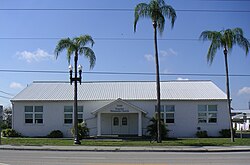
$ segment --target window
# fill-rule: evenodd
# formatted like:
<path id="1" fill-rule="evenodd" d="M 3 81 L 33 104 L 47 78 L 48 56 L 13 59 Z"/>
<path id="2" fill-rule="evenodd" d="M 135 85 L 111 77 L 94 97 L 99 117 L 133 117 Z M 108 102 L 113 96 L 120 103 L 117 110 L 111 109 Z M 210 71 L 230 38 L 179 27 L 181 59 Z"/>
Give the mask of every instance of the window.
<path id="1" fill-rule="evenodd" d="M 83 121 L 83 106 L 78 106 L 78 123 L 82 123 Z"/>
<path id="2" fill-rule="evenodd" d="M 65 124 L 69 124 L 73 123 L 73 106 L 64 106 L 64 122 Z"/>
<path id="3" fill-rule="evenodd" d="M 73 106 L 64 106 L 64 124 L 72 124 L 73 122 Z M 83 106 L 78 106 L 78 123 L 82 123 L 83 121 Z"/>
<path id="4" fill-rule="evenodd" d="M 118 117 L 114 117 L 113 120 L 113 124 L 114 126 L 118 126 L 119 124 L 119 118 Z"/>
<path id="5" fill-rule="evenodd" d="M 165 109 L 166 107 L 165 111 L 165 115 L 166 119 L 165 117 L 165 123 L 174 123 L 175 122 L 174 118 L 175 120 L 174 116 L 175 110 L 175 106 L 173 105 L 166 105 Z"/>
<path id="6" fill-rule="evenodd" d="M 175 106 L 173 105 L 161 105 L 161 120 L 165 123 L 174 123 L 175 121 L 175 114 L 174 116 L 175 110 Z M 157 116 L 157 106 L 155 106 L 155 111 Z"/>
<path id="7" fill-rule="evenodd" d="M 122 117 L 122 124 L 123 126 L 127 126 L 127 117 Z"/>
<path id="8" fill-rule="evenodd" d="M 161 115 L 161 121 L 165 122 L 164 121 L 164 106 L 162 104 L 160 109 Z M 155 113 L 157 119 L 157 112 L 158 114 L 157 109 L 157 104 L 155 107 Z"/>
<path id="9" fill-rule="evenodd" d="M 25 106 L 25 111 L 24 109 L 25 115 L 25 123 L 28 124 L 42 124 L 43 122 L 43 106 Z"/>
<path id="10" fill-rule="evenodd" d="M 43 106 L 35 106 L 35 115 L 34 113 L 35 117 L 35 123 L 42 124 L 43 122 Z"/>
<path id="11" fill-rule="evenodd" d="M 198 123 L 217 123 L 217 105 L 198 105 Z"/>

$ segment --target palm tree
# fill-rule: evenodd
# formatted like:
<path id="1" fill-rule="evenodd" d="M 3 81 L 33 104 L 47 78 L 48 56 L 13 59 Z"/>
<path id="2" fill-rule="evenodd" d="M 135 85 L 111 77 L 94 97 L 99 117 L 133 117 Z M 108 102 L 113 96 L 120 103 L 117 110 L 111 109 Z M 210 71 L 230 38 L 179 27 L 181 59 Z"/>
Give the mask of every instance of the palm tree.
<path id="1" fill-rule="evenodd" d="M 228 52 L 232 52 L 231 51 L 234 45 L 237 45 L 244 49 L 246 54 L 247 55 L 249 51 L 250 45 L 249 41 L 244 37 L 243 32 L 241 28 L 236 28 L 232 29 L 228 29 L 220 31 L 203 31 L 200 36 L 200 39 L 204 41 L 209 40 L 211 41 L 211 44 L 208 50 L 207 57 L 207 62 L 211 65 L 218 49 L 223 49 L 225 63 L 226 75 L 226 86 L 227 100 L 227 104 L 228 108 L 230 125 L 231 141 L 234 142 L 234 136 L 232 123 L 231 114 L 231 105 L 230 94 L 229 85 L 228 64 Z"/>
<path id="2" fill-rule="evenodd" d="M 141 3 L 136 6 L 134 10 L 134 32 L 136 32 L 136 26 L 139 19 L 140 18 L 150 18 L 152 21 L 154 32 L 154 40 L 155 54 L 156 74 L 156 81 L 157 101 L 157 121 L 158 119 L 157 126 L 157 142 L 161 144 L 161 136 L 160 123 L 161 119 L 160 112 L 160 86 L 159 65 L 158 53 L 157 42 L 157 29 L 159 32 L 161 36 L 163 32 L 165 24 L 165 17 L 171 20 L 171 27 L 173 28 L 175 20 L 176 20 L 176 13 L 174 9 L 169 5 L 165 4 L 164 0 L 151 0 L 149 4 L 143 3 Z"/>
<path id="3" fill-rule="evenodd" d="M 78 135 L 78 125 L 77 98 L 77 81 L 80 81 L 81 83 L 81 75 L 80 78 L 77 78 L 77 65 L 78 57 L 79 55 L 83 55 L 87 58 L 89 59 L 90 65 L 90 69 L 92 69 L 94 67 L 96 59 L 95 54 L 91 48 L 86 46 L 86 45 L 90 44 L 91 47 L 93 47 L 94 41 L 91 36 L 87 35 L 81 35 L 81 36 L 73 38 L 73 39 L 68 38 L 62 39 L 59 41 L 55 49 L 55 55 L 57 59 L 58 57 L 58 56 L 62 51 L 67 50 L 67 58 L 69 63 L 70 63 L 71 57 L 74 53 L 74 72 L 75 76 L 74 81 L 74 130 L 75 128 L 74 135 L 74 143 L 76 144 L 80 144 L 79 138 Z"/>

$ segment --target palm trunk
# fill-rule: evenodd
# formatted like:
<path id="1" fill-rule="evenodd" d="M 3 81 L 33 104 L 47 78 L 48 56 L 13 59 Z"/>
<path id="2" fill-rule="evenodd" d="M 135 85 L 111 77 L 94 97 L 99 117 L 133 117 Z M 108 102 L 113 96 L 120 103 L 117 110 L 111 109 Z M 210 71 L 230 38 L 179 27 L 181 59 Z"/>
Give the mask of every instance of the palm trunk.
<path id="1" fill-rule="evenodd" d="M 231 115 L 231 102 L 230 95 L 229 82 L 228 67 L 227 53 L 227 49 L 225 47 L 224 52 L 225 63 L 226 73 L 226 90 L 227 96 L 228 112 L 230 124 L 231 141 L 232 142 L 234 142 L 234 136 L 233 127 Z"/>
<path id="2" fill-rule="evenodd" d="M 78 55 L 76 51 L 74 59 L 74 70 L 75 68 L 74 73 L 75 71 L 74 75 L 75 73 L 74 77 L 75 75 L 74 80 L 75 80 L 74 83 L 74 110 L 73 108 L 74 116 L 74 144 L 81 144 L 79 140 L 78 133 L 78 113 L 77 98 L 77 67 Z"/>
<path id="3" fill-rule="evenodd" d="M 161 118 L 161 114 L 160 93 L 160 84 L 159 67 L 158 51 L 157 42 L 157 24 L 154 20 L 153 22 L 154 32 L 154 38 L 155 54 L 156 71 L 156 82 L 157 98 L 157 143 L 161 143 L 162 142 L 161 135 L 161 124 L 160 126 Z"/>

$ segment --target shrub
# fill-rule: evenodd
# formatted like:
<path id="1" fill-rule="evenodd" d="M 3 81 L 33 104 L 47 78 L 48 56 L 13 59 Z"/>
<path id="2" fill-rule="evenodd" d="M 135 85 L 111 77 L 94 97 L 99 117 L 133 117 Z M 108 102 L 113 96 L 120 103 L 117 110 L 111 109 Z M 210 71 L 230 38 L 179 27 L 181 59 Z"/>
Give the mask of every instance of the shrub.
<path id="1" fill-rule="evenodd" d="M 63 133 L 59 130 L 54 130 L 50 132 L 47 136 L 49 138 L 63 138 Z"/>
<path id="2" fill-rule="evenodd" d="M 157 136 L 157 119 L 154 117 L 150 120 L 151 124 L 147 126 L 147 131 L 152 138 L 154 137 L 155 139 Z M 163 121 L 160 122 L 161 130 L 161 138 L 164 139 L 162 140 L 167 139 L 169 130 L 167 128 Z"/>
<path id="3" fill-rule="evenodd" d="M 3 122 L 1 123 L 0 124 L 0 129 L 7 129 L 8 127 L 8 125 Z"/>
<path id="4" fill-rule="evenodd" d="M 207 138 L 208 136 L 207 131 L 203 130 L 198 130 L 196 133 L 196 137 L 201 138 Z"/>
<path id="5" fill-rule="evenodd" d="M 89 128 L 87 128 L 87 124 L 84 122 L 80 123 L 78 125 L 78 136 L 79 140 L 80 140 L 87 137 L 89 134 Z M 74 136 L 74 133 L 75 131 L 73 127 L 71 130 L 72 135 Z"/>
<path id="6" fill-rule="evenodd" d="M 220 131 L 219 132 L 221 136 L 221 137 L 226 138 L 232 137 L 231 136 L 231 134 L 230 129 L 223 129 Z M 233 133 L 235 137 L 235 130 L 233 130 Z"/>
<path id="7" fill-rule="evenodd" d="M 13 129 L 4 129 L 2 132 L 2 136 L 5 137 L 19 137 L 22 135 Z"/>

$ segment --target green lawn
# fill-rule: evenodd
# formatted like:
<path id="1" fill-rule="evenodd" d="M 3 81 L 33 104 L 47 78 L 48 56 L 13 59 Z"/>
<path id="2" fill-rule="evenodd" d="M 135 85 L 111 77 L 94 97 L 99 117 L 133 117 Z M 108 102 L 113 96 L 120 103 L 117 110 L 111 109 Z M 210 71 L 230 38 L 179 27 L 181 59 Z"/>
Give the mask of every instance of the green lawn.
<path id="1" fill-rule="evenodd" d="M 184 138 L 186 139 L 181 139 L 167 140 L 160 143 L 159 144 L 155 142 L 151 143 L 147 140 L 115 140 L 117 139 L 111 140 L 94 140 L 90 139 L 82 140 L 82 144 L 80 145 L 91 146 L 250 146 L 250 138 L 246 138 L 240 139 L 241 138 L 236 138 L 234 143 L 231 143 L 230 139 L 228 138 Z M 2 138 L 2 144 L 15 145 L 31 145 L 40 146 L 44 145 L 61 146 L 69 146 L 73 145 L 73 140 L 71 139 L 59 139 L 39 138 Z"/>

